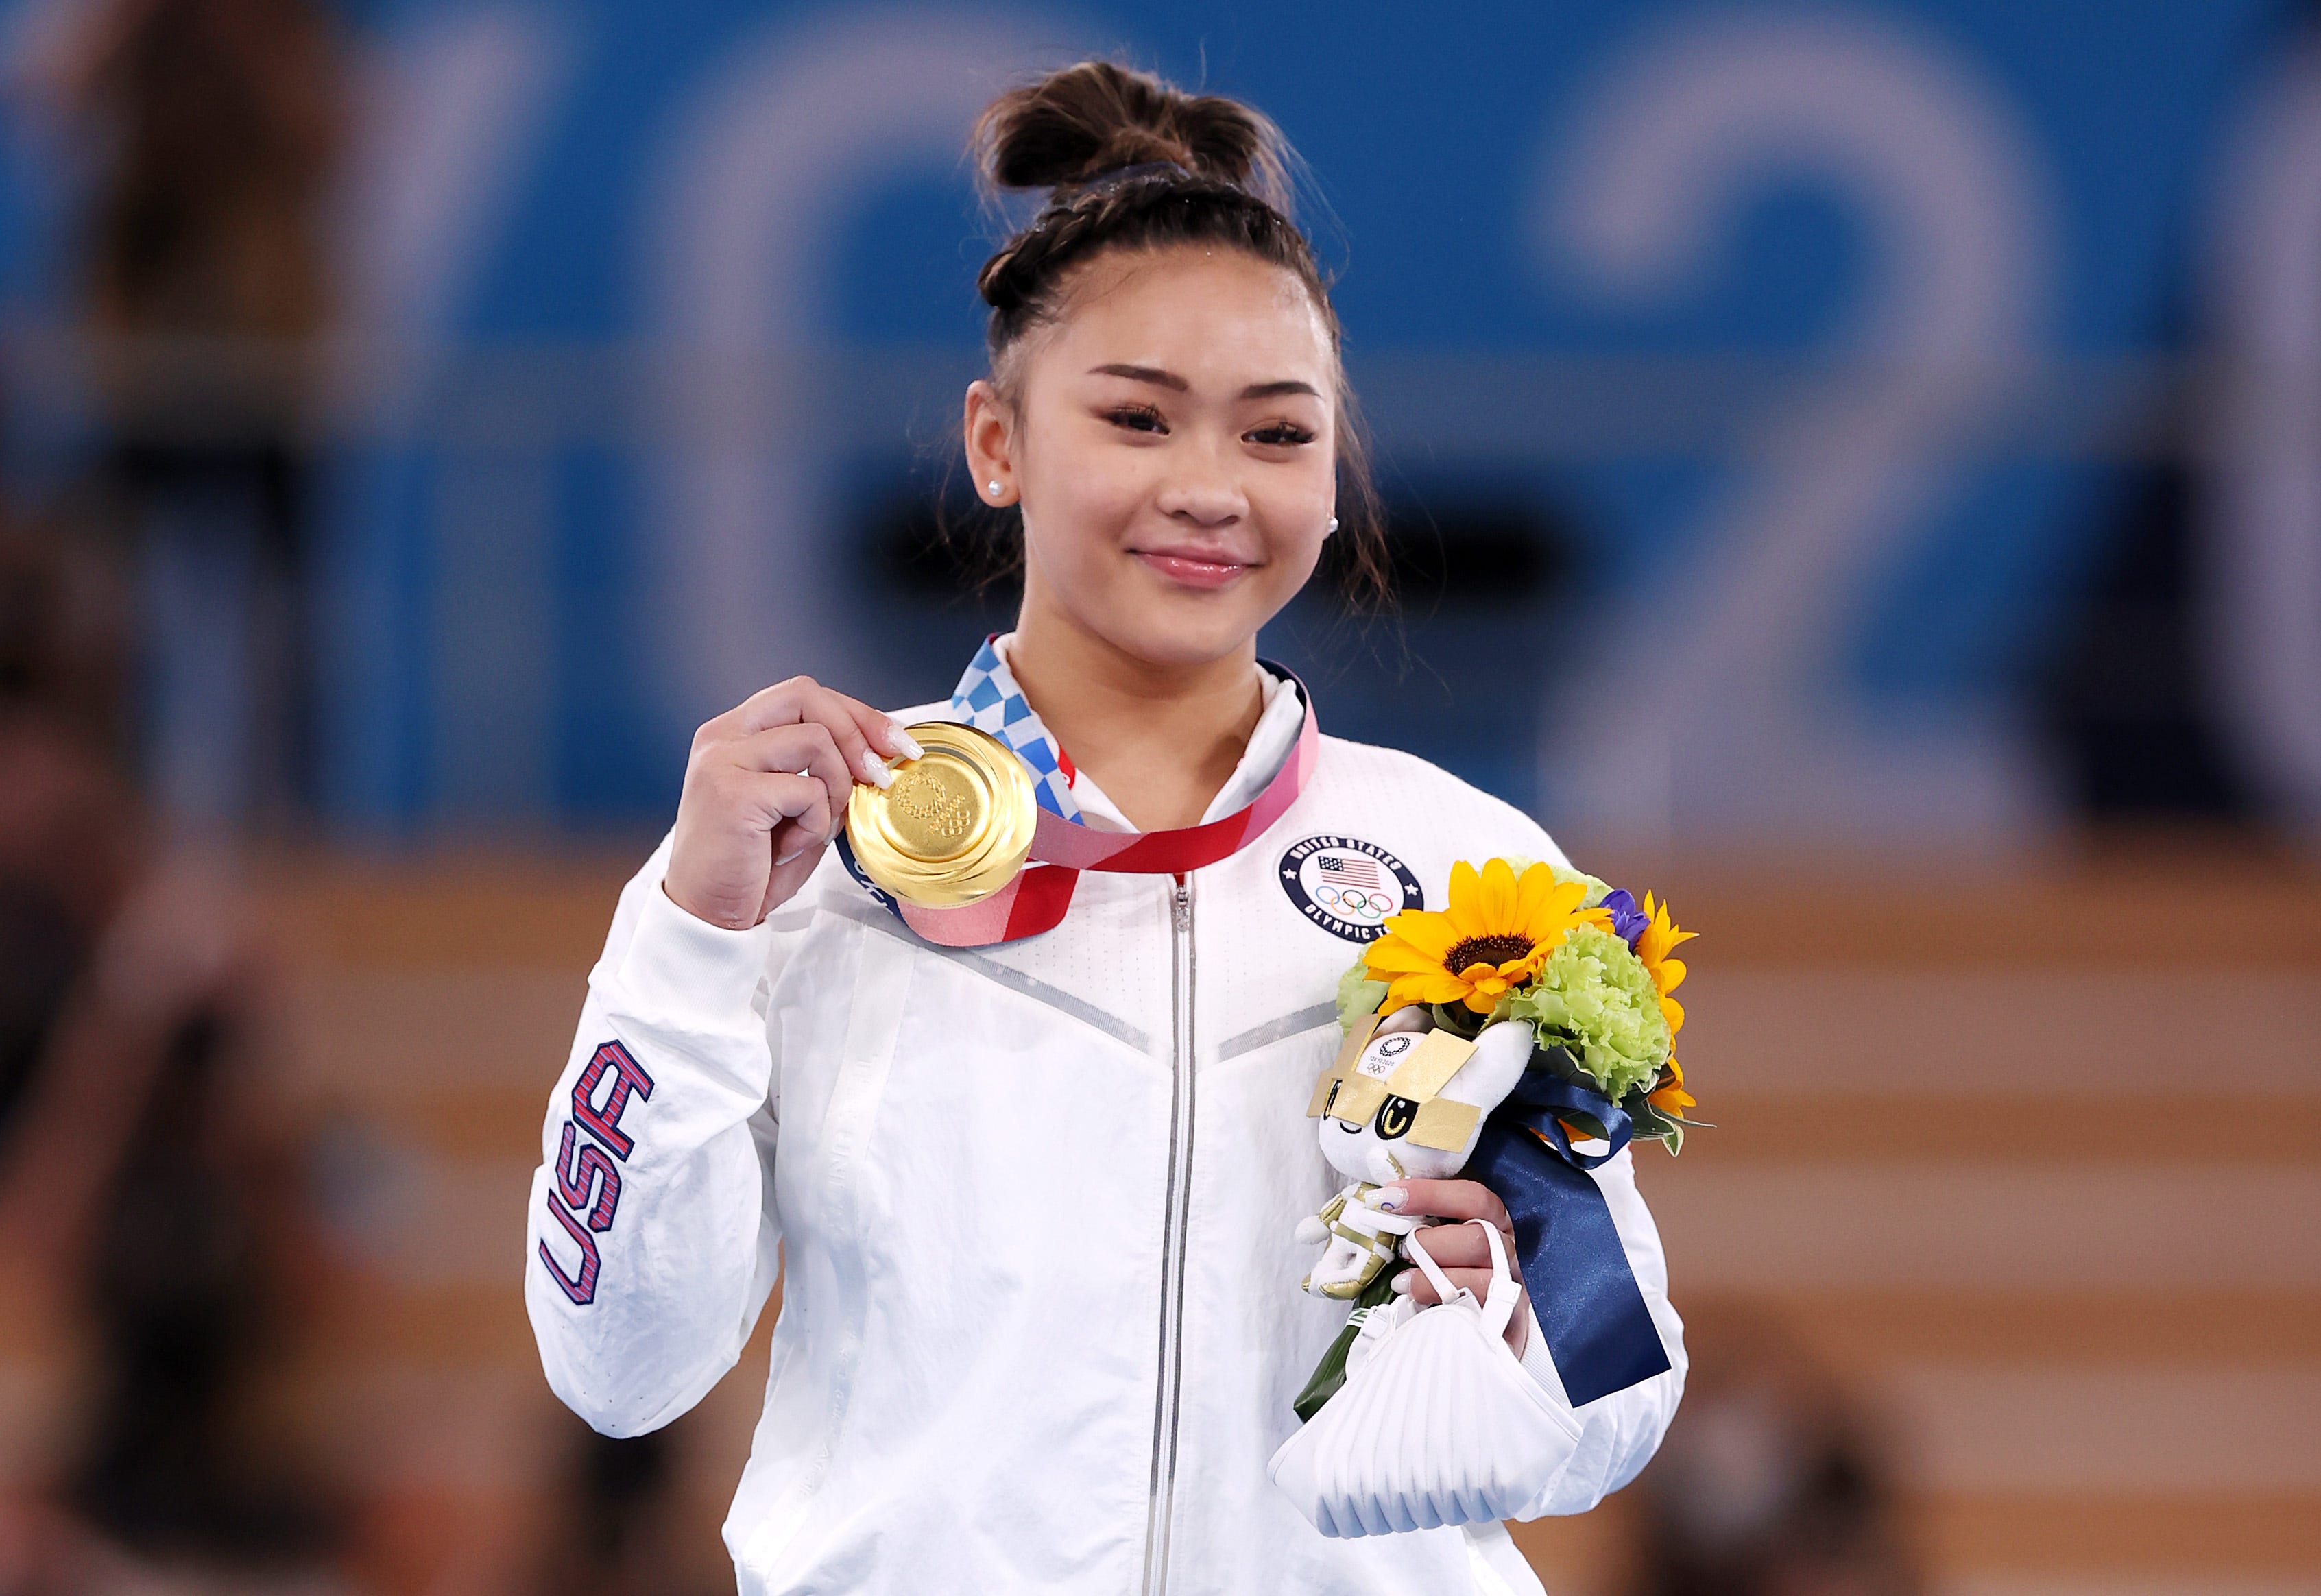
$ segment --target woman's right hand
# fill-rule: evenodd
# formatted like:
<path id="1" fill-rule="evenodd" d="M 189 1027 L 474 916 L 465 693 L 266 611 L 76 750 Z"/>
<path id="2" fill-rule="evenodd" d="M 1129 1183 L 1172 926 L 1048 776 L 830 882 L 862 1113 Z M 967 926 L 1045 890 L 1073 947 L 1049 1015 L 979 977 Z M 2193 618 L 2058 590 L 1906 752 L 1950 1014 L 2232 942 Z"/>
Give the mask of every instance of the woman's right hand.
<path id="1" fill-rule="evenodd" d="M 890 716 L 801 676 L 765 688 L 733 710 L 705 723 L 694 736 L 663 887 L 671 901 L 703 920 L 729 929 L 751 928 L 794 893 L 815 867 L 857 781 L 883 787 L 892 782 L 884 757 L 917 757 L 922 749 Z"/>

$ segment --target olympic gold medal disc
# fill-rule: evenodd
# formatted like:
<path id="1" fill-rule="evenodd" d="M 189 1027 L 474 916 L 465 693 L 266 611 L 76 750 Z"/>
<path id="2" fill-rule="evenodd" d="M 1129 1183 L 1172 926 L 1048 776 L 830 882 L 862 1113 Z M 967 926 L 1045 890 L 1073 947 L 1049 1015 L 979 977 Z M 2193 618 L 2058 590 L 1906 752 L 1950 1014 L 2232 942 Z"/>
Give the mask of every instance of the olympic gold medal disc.
<path id="1" fill-rule="evenodd" d="M 846 828 L 856 861 L 873 882 L 899 899 L 925 908 L 952 908 L 972 903 L 1003 888 L 1023 867 L 1032 845 L 1038 810 L 1032 777 L 1018 756 L 989 734 L 960 723 L 933 721 L 906 728 L 925 752 L 893 767 L 894 780 L 885 790 L 857 783 L 847 805 Z"/>

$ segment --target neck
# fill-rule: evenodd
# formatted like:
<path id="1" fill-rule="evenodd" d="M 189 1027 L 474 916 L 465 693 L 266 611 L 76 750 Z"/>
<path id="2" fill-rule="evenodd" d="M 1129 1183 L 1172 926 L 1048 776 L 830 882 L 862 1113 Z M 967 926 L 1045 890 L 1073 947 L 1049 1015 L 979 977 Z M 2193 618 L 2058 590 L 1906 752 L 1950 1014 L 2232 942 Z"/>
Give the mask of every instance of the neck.
<path id="1" fill-rule="evenodd" d="M 1254 638 L 1234 653 L 1214 660 L 1160 664 L 1132 655 L 1028 595 L 1007 655 L 1011 669 L 1043 722 L 1077 766 L 1093 777 L 1137 830 L 1195 826 L 1233 774 L 1258 722 L 1265 701 L 1256 671 Z"/>

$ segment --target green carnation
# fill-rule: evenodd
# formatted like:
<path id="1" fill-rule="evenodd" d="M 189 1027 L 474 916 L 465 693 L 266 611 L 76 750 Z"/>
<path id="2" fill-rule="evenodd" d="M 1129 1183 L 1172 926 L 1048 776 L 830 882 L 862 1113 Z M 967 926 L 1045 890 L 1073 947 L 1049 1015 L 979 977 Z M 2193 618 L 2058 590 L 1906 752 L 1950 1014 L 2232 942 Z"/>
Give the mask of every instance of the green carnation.
<path id="1" fill-rule="evenodd" d="M 1623 939 L 1594 927 L 1576 927 L 1546 962 L 1534 984 L 1506 1000 L 1511 1016 L 1531 1020 L 1544 1045 L 1563 1045 L 1607 1097 L 1617 1102 L 1639 1086 L 1647 1089 L 1671 1053 L 1672 1041 L 1651 975 Z"/>
<path id="2" fill-rule="evenodd" d="M 1339 979 L 1336 1000 L 1339 1021 L 1344 1032 L 1350 1034 L 1363 1017 L 1375 1013 L 1388 993 L 1388 984 L 1369 978 L 1365 961 L 1358 959 Z"/>

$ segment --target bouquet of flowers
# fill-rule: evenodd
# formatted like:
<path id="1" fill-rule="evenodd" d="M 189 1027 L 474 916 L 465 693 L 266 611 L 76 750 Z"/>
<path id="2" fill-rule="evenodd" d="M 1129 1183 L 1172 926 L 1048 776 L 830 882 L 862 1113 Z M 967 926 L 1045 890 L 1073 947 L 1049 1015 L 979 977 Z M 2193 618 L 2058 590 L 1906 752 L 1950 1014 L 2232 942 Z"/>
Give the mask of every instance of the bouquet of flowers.
<path id="1" fill-rule="evenodd" d="M 1597 878 L 1557 865 L 1497 857 L 1453 866 L 1443 911 L 1402 911 L 1339 982 L 1338 1011 L 1346 1038 L 1308 1100 L 1324 1159 L 1350 1182 L 1298 1228 L 1298 1239 L 1324 1248 L 1300 1289 L 1352 1303 L 1345 1324 L 1292 1406 L 1306 1425 L 1277 1450 L 1268 1472 L 1324 1534 L 1371 1534 L 1506 1516 L 1568 1457 L 1580 1432 L 1514 1364 L 1504 1333 L 1525 1285 L 1565 1397 L 1574 1410 L 1671 1367 L 1594 1171 L 1639 1136 L 1679 1150 L 1693 1104 L 1674 1047 L 1685 1015 L 1674 994 L 1687 971 L 1673 951 L 1690 937 L 1648 893 L 1643 903 Z M 1488 1294 L 1452 1289 L 1419 1238 L 1424 1219 L 1373 1202 L 1386 1183 L 1466 1174 L 1505 1202 L 1515 1239 L 1513 1271 L 1493 1229 Z M 1428 1272 L 1440 1301 L 1426 1310 L 1393 1292 L 1389 1261 L 1400 1251 Z"/>
<path id="2" fill-rule="evenodd" d="M 1693 1105 L 1674 1047 L 1685 1014 L 1675 994 L 1687 972 L 1673 950 L 1696 934 L 1682 930 L 1649 891 L 1640 906 L 1629 893 L 1570 867 L 1497 857 L 1478 869 L 1462 860 L 1452 871 L 1446 911 L 1402 911 L 1339 982 L 1340 1023 L 1350 1031 L 1366 1017 L 1424 1005 L 1436 1026 L 1472 1039 L 1488 1025 L 1511 1020 L 1529 1024 L 1537 1043 L 1530 1068 L 1548 1072 L 1578 1091 L 1553 1116 L 1578 1154 L 1609 1146 L 1614 1129 L 1587 1104 L 1598 1094 L 1626 1115 L 1628 1137 L 1661 1140 L 1672 1155 L 1679 1150 Z"/>

